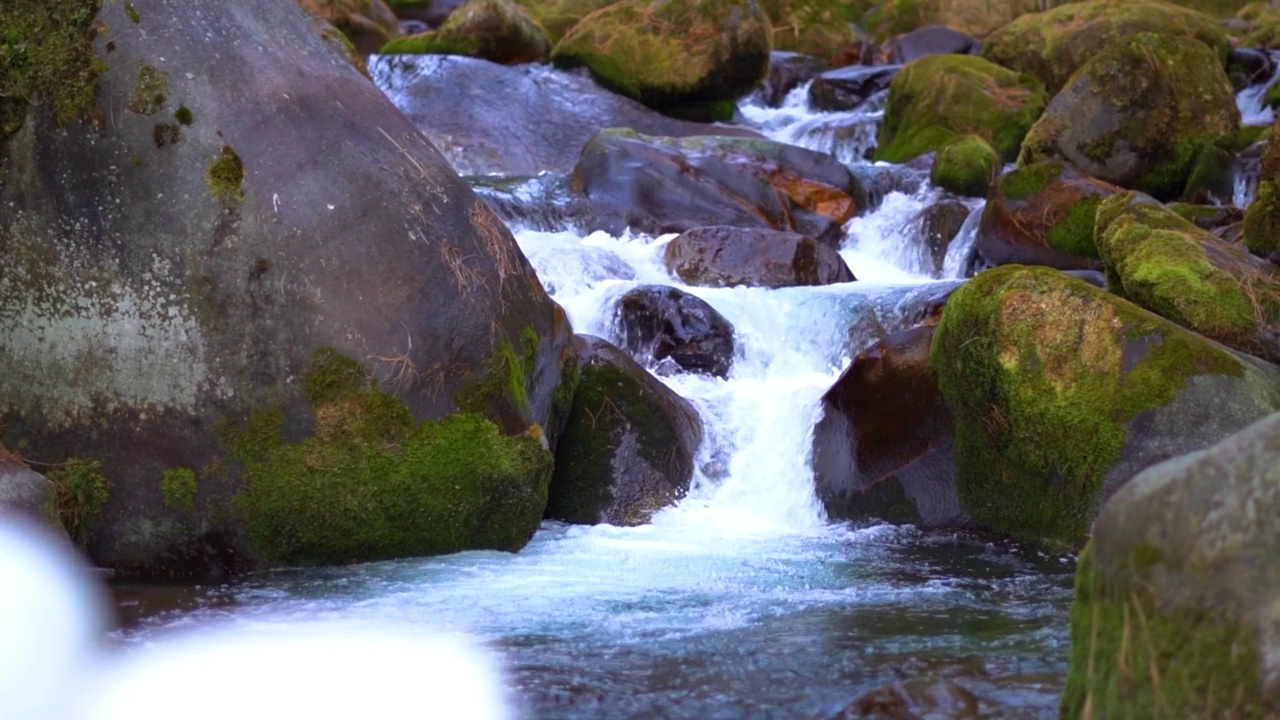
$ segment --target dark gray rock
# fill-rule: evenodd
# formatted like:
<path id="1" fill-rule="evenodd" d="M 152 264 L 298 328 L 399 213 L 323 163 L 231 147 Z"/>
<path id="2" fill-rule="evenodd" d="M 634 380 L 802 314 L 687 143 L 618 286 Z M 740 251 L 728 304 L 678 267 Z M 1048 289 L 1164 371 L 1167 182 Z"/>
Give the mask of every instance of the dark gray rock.
<path id="1" fill-rule="evenodd" d="M 769 107 L 779 107 L 790 92 L 798 86 L 815 78 L 829 67 L 827 62 L 818 57 L 785 51 L 772 51 L 770 57 L 770 67 L 768 76 L 756 91 L 756 95 Z"/>
<path id="2" fill-rule="evenodd" d="M 829 284 L 854 281 L 855 277 L 836 250 L 797 233 L 763 229 L 710 226 L 689 230 L 672 240 L 666 249 L 664 258 L 667 268 L 687 284 L 708 287 L 731 287 L 741 285 L 772 288 Z"/>
<path id="3" fill-rule="evenodd" d="M 598 337 L 576 336 L 573 345 L 581 372 L 565 432 L 558 445 L 546 516 L 581 524 L 607 523 L 622 526 L 645 524 L 657 510 L 677 501 L 687 492 L 694 467 L 694 458 L 702 439 L 702 424 L 693 406 L 642 368 L 623 351 Z"/>
<path id="4" fill-rule="evenodd" d="M 885 91 L 902 65 L 865 66 L 855 65 L 827 71 L 817 76 L 810 88 L 810 103 L 817 109 L 829 111 L 849 110 L 857 107 L 876 94 Z"/>
<path id="5" fill-rule="evenodd" d="M 620 298 L 615 309 L 615 325 L 618 329 L 621 347 L 642 363 L 660 361 L 669 358 L 684 370 L 726 377 L 734 358 L 734 326 L 705 300 L 673 287 L 648 285 L 635 288 Z"/>
<path id="6" fill-rule="evenodd" d="M 890 63 L 905 64 L 928 55 L 941 54 L 960 54 L 977 55 L 981 50 L 981 44 L 967 34 L 947 27 L 934 25 L 922 27 L 894 37 L 885 43 L 884 50 Z"/>
<path id="7" fill-rule="evenodd" d="M 617 233 L 629 228 L 656 234 L 712 225 L 796 231 L 835 247 L 843 240 L 843 224 L 866 207 L 866 193 L 858 179 L 832 156 L 769 140 L 716 137 L 663 138 L 643 135 L 627 130 L 607 130 L 596 135 L 584 149 L 571 177 L 575 187 L 585 196 L 604 230 Z"/>

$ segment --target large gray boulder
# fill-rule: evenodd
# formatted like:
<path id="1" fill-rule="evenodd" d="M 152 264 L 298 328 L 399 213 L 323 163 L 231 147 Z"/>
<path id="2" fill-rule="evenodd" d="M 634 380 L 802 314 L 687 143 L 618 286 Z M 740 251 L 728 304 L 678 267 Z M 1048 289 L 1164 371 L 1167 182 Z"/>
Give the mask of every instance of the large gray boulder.
<path id="1" fill-rule="evenodd" d="M 483 446 L 516 454 L 554 433 L 552 406 L 569 337 L 567 322 L 543 290 L 506 228 L 452 171 L 438 152 L 383 95 L 316 34 L 302 8 L 289 0 L 235 4 L 212 0 L 140 0 L 103 4 L 96 22 L 128 32 L 84 32 L 102 72 L 70 113 L 57 87 L 46 86 L 23 107 L 16 133 L 0 135 L 0 406 L 1 441 L 50 463 L 77 457 L 99 462 L 111 492 L 92 524 L 91 556 L 127 576 L 203 575 L 273 562 L 339 562 L 483 545 L 515 549 L 535 529 L 540 507 L 487 541 L 458 526 L 440 543 L 379 540 L 309 554 L 305 534 L 287 551 L 273 545 L 272 530 L 248 499 L 267 493 L 292 503 L 294 489 L 272 485 L 297 477 L 298 448 L 325 427 L 333 434 L 315 441 L 347 442 L 387 420 L 403 443 L 363 444 L 368 452 L 406 453 L 413 443 L 484 435 Z M 546 481 L 538 462 L 514 463 L 493 470 L 537 505 Z M 486 491 L 466 500 L 468 523 L 490 522 L 485 510 L 502 504 Z M 394 492 L 410 494 L 432 485 L 431 473 L 418 468 Z M 409 432 L 402 426 L 461 413 L 467 421 Z M 352 405 L 388 411 L 331 422 Z M 432 522 L 429 511 L 406 530 Z"/>
<path id="2" fill-rule="evenodd" d="M 584 145 L 601 129 L 623 127 L 647 134 L 669 136 L 715 135 L 756 136 L 751 130 L 691 122 L 667 117 L 635 101 L 604 89 L 584 73 L 558 70 L 542 65 L 505 66 L 473 58 L 457 56 L 375 56 L 368 63 L 375 82 L 401 111 L 423 132 L 461 174 L 535 175 L 541 172 L 568 172 L 573 168 Z"/>
<path id="3" fill-rule="evenodd" d="M 1132 479 L 1107 502 L 1096 520 L 1092 543 L 1080 557 L 1072 619 L 1072 649 L 1067 686 L 1062 699 L 1062 717 L 1270 717 L 1280 702 L 1280 638 L 1276 633 L 1280 589 L 1280 416 L 1276 413 L 1209 448 L 1155 465 Z"/>

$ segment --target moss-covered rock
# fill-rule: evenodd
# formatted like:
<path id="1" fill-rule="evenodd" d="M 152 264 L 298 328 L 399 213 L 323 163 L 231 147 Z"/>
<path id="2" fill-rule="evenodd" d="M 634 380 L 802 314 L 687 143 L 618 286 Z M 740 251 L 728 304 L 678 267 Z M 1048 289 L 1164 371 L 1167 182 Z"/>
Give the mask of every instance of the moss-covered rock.
<path id="1" fill-rule="evenodd" d="M 436 30 L 393 40 L 381 49 L 383 54 L 439 54 L 472 56 L 504 64 L 514 64 L 545 61 L 549 57 L 550 45 L 541 27 L 537 25 L 525 9 L 510 0 L 469 0 L 449 14 L 445 23 Z"/>
<path id="2" fill-rule="evenodd" d="M 1280 343 L 1276 325 L 1280 317 L 1280 281 L 1274 265 L 1250 255 L 1244 248 L 1221 241 L 1165 207 L 1124 192 L 1105 200 L 1097 209 L 1097 247 L 1105 265 L 1111 291 L 1200 334 L 1247 353 L 1273 361 L 1280 360 Z"/>
<path id="3" fill-rule="evenodd" d="M 1097 207 L 1102 199 L 1120 191 L 1117 187 L 1082 175 L 1065 163 L 1049 161 L 1036 163 L 1018 168 L 1000 178 L 983 210 L 975 245 L 977 253 L 990 265 L 1016 264 L 1043 265 L 1065 270 L 1082 269 L 1097 269 L 1101 267 L 1094 241 L 1094 226 Z"/>
<path id="4" fill-rule="evenodd" d="M 1246 245 L 1251 252 L 1263 257 L 1280 248 L 1280 134 L 1275 129 L 1280 126 L 1280 117 L 1272 127 L 1263 151 L 1260 165 L 1258 186 L 1253 200 L 1246 210 L 1243 236 Z"/>
<path id="5" fill-rule="evenodd" d="M 1024 164 L 1051 158 L 1067 160 L 1089 176 L 1166 199 L 1181 196 L 1200 152 L 1209 145 L 1229 146 L 1240 128 L 1240 117 L 1232 87 L 1213 51 L 1197 40 L 1176 36 L 1141 33 L 1116 41 L 1084 64 L 1054 98 L 1025 139 L 1019 161 Z"/>
<path id="6" fill-rule="evenodd" d="M 887 107 L 874 156 L 877 161 L 904 162 L 927 152 L 940 149 L 958 137 L 970 134 L 983 138 L 1003 159 L 1012 160 L 1028 130 L 1044 108 L 1046 97 L 1039 80 L 1000 67 L 978 57 L 954 55 L 932 55 L 909 63 L 891 80 Z"/>
<path id="7" fill-rule="evenodd" d="M 104 67 L 94 53 L 92 43 L 100 30 L 94 23 L 101 0 L 11 0 L 0 12 L 0 143 L 18 130 L 32 105 L 37 104 L 48 105 L 59 122 L 64 123 L 89 117 L 95 105 L 96 79 Z"/>
<path id="8" fill-rule="evenodd" d="M 1136 476 L 1107 502 L 1095 523 L 1093 540 L 1077 566 L 1076 597 L 1072 612 L 1070 669 L 1061 705 L 1061 717 L 1156 718 L 1208 717 L 1261 719 L 1272 716 L 1280 695 L 1276 664 L 1275 609 L 1280 596 L 1275 563 L 1280 546 L 1280 418 L 1273 415 L 1207 449 L 1161 463 Z"/>
<path id="9" fill-rule="evenodd" d="M 612 4 L 616 0 L 517 0 L 544 30 L 548 38 L 553 44 L 557 42 L 582 19 L 591 13 Z"/>
<path id="10" fill-rule="evenodd" d="M 597 80 L 614 91 L 656 108 L 702 101 L 732 101 L 751 91 L 768 73 L 771 28 L 767 17 L 754 0 L 699 0 L 687 2 L 650 2 L 646 0 L 621 0 L 584 18 L 556 44 L 552 56 L 557 66 L 587 66 Z"/>
<path id="11" fill-rule="evenodd" d="M 865 25 L 877 39 L 883 40 L 893 35 L 908 32 L 924 26 L 939 25 L 951 28 L 979 38 L 1025 14 L 1035 12 L 1039 3 L 1034 0 L 885 0 L 865 16 Z"/>
<path id="12" fill-rule="evenodd" d="M 857 40 L 854 28 L 859 24 L 863 15 L 873 4 L 872 0 L 762 0 L 761 3 L 769 17 L 772 28 L 772 45 L 775 50 L 792 51 L 831 60 L 844 46 Z"/>
<path id="13" fill-rule="evenodd" d="M 1277 367 L 1233 352 L 1085 282 L 1047 268 L 1006 266 L 982 272 L 950 297 L 934 340 L 930 361 L 955 420 L 956 485 L 962 506 L 979 523 L 997 531 L 1063 546 L 1081 546 L 1102 500 L 1142 469 L 1173 456 L 1210 445 L 1273 411 L 1280 403 Z"/>
<path id="14" fill-rule="evenodd" d="M 694 458 L 702 439 L 702 424 L 693 406 L 647 372 L 622 351 L 598 337 L 578 336 L 574 343 L 581 372 L 566 429 L 558 445 L 547 516 L 576 523 L 628 526 L 646 523 L 655 512 L 684 496 L 692 476 Z"/>
<path id="15" fill-rule="evenodd" d="M 416 424 L 406 404 L 380 390 L 358 364 L 329 351 L 318 351 L 314 367 L 304 379 L 315 413 L 314 435 L 298 443 L 283 442 L 270 418 L 254 427 L 254 443 L 244 442 L 245 435 L 228 434 L 233 450 L 246 465 L 246 482 L 236 500 L 244 515 L 251 551 L 267 562 L 298 565 L 335 564 L 479 549 L 519 550 L 538 527 L 546 501 L 552 459 L 538 433 L 510 438 L 481 414 L 456 414 Z"/>
<path id="16" fill-rule="evenodd" d="M 1256 47 L 1267 48 L 1274 47 L 1280 39 L 1280 9 L 1263 0 L 1247 4 L 1235 14 L 1235 21 L 1244 27 L 1238 33 L 1240 47 Z"/>
<path id="17" fill-rule="evenodd" d="M 937 186 L 957 194 L 972 197 L 985 197 L 991 182 L 999 172 L 1001 161 L 999 156 L 986 141 L 975 135 L 965 135 L 947 144 L 938 152 L 931 169 L 931 180 Z"/>
<path id="18" fill-rule="evenodd" d="M 328 22 L 345 34 L 359 52 L 366 54 L 373 53 L 390 41 L 401 35 L 398 18 L 383 0 L 297 0 L 305 9 Z"/>
<path id="19" fill-rule="evenodd" d="M 1231 45 L 1227 36 L 1214 19 L 1194 10 L 1159 1 L 1131 0 L 1116 2 L 1109 0 L 1087 0 L 1083 2 L 1062 3 L 1046 12 L 1025 15 L 993 32 L 983 42 L 982 56 L 998 64 L 1037 77 L 1053 95 L 1057 93 L 1077 70 L 1113 42 L 1140 32 L 1151 32 L 1173 36 L 1195 38 L 1211 48 L 1220 66 L 1224 66 Z"/>

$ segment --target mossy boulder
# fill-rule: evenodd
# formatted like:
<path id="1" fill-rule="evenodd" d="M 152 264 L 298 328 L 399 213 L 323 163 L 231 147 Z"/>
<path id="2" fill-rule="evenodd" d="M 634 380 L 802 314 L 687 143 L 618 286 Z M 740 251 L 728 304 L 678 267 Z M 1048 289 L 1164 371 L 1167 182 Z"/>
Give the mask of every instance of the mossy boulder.
<path id="1" fill-rule="evenodd" d="M 586 16 L 555 45 L 551 58 L 560 67 L 586 66 L 600 83 L 616 92 L 659 109 L 697 103 L 733 101 L 754 89 L 767 76 L 771 46 L 769 21 L 755 0 L 699 0 L 687 2 L 651 2 L 647 0 L 622 0 Z"/>
<path id="2" fill-rule="evenodd" d="M 1100 269 L 1101 265 L 1094 239 L 1096 213 L 1099 202 L 1123 189 L 1082 175 L 1062 162 L 1044 161 L 1020 167 L 1001 177 L 984 207 L 975 244 L 976 252 L 989 265 L 1015 264 L 1042 265 L 1065 270 Z"/>
<path id="3" fill-rule="evenodd" d="M 854 281 L 855 277 L 835 248 L 798 233 L 758 228 L 738 228 L 722 226 L 706 226 L 692 229 L 680 234 L 668 244 L 664 253 L 664 263 L 668 270 L 686 284 L 705 287 L 726 287 L 743 286 L 772 288 L 821 285 Z"/>
<path id="4" fill-rule="evenodd" d="M 1229 350 L 1103 290 L 1052 269 L 1010 265 L 983 272 L 956 291 L 949 300 L 935 336 L 930 361 L 955 422 L 955 478 L 961 505 L 977 522 L 993 530 L 1062 547 L 1080 547 L 1103 500 L 1141 470 L 1165 459 L 1210 445 L 1280 407 L 1280 368 Z"/>
<path id="5" fill-rule="evenodd" d="M 975 135 L 964 135 L 950 142 L 938 152 L 931 168 L 930 178 L 934 185 L 959 195 L 973 197 L 986 197 L 991 182 L 1000 173 L 1001 159 L 994 149 L 983 139 Z"/>
<path id="6" fill-rule="evenodd" d="M 1039 80 L 1000 67 L 978 57 L 955 55 L 932 55 L 905 65 L 890 82 L 888 102 L 873 158 L 890 162 L 904 162 L 927 152 L 939 150 L 958 137 L 971 134 L 982 138 L 1005 160 L 1013 160 L 1025 135 L 1045 106 L 1046 96 Z"/>
<path id="7" fill-rule="evenodd" d="M 1135 477 L 1106 503 L 1095 523 L 1092 541 L 1079 560 L 1072 613 L 1070 668 L 1061 703 L 1061 717 L 1161 718 L 1168 717 L 1222 717 L 1260 719 L 1271 716 L 1280 699 L 1276 660 L 1280 653 L 1274 630 L 1276 605 L 1280 598 L 1275 562 L 1280 550 L 1280 415 L 1272 415 L 1208 448 L 1156 465 Z"/>
<path id="8" fill-rule="evenodd" d="M 50 106 L 56 119 L 62 124 L 87 119 L 95 111 L 94 94 L 97 78 L 104 67 L 93 51 L 93 42 L 102 29 L 94 22 L 101 0 L 11 0 L 0 17 L 0 143 L 19 130 L 33 103 Z"/>
<path id="9" fill-rule="evenodd" d="M 361 54 L 375 53 L 388 42 L 400 36 L 399 21 L 394 12 L 383 0 L 296 0 L 308 11 L 322 18 L 340 30 Z M 138 16 L 144 15 L 139 11 Z"/>
<path id="10" fill-rule="evenodd" d="M 843 224 L 867 207 L 867 191 L 856 177 L 832 155 L 770 140 L 708 136 L 679 138 L 646 136 L 624 128 L 600 131 L 586 144 L 572 174 L 573 187 L 586 198 L 604 230 L 617 233 L 629 228 L 656 234 L 685 231 L 697 227 L 717 225 L 746 228 L 765 228 L 797 232 L 836 248 L 843 241 Z"/>
<path id="11" fill-rule="evenodd" d="M 1039 9 L 1037 0 L 884 0 L 864 17 L 865 25 L 878 40 L 926 26 L 935 25 L 944 26 L 979 38 L 1027 13 L 1033 13 Z"/>
<path id="12" fill-rule="evenodd" d="M 814 428 L 813 463 L 816 494 L 830 519 L 862 521 L 871 519 L 914 524 L 925 528 L 965 525 L 969 518 L 960 505 L 955 486 L 953 446 L 954 430 L 952 416 L 939 390 L 935 373 L 929 366 L 930 350 L 937 324 L 936 315 L 924 324 L 892 334 L 859 353 L 822 398 L 823 417 Z"/>
<path id="13" fill-rule="evenodd" d="M 613 4 L 614 0 L 518 0 L 519 4 L 527 9 L 529 13 L 544 30 L 552 44 L 557 42 L 582 19 L 593 12 Z"/>
<path id="14" fill-rule="evenodd" d="M 515 64 L 545 61 L 549 58 L 550 44 L 543 31 L 524 9 L 510 0 L 469 0 L 449 15 L 445 23 L 436 30 L 393 40 L 381 49 L 382 54 L 434 54 L 471 56 L 503 64 Z"/>
<path id="15" fill-rule="evenodd" d="M 1254 199 L 1246 209 L 1243 232 L 1244 241 L 1249 250 L 1259 256 L 1266 257 L 1280 248 L 1280 132 L 1275 131 L 1280 125 L 1280 119 L 1276 120 L 1266 141 L 1261 160 L 1257 187 Z"/>
<path id="16" fill-rule="evenodd" d="M 1280 359 L 1280 276 L 1275 265 L 1252 256 L 1245 248 L 1224 242 L 1165 207 L 1125 192 L 1105 200 L 1097 209 L 1097 247 L 1106 267 L 1110 290 L 1178 324 L 1231 347 L 1274 362 Z"/>
<path id="17" fill-rule="evenodd" d="M 538 528 L 546 502 L 553 457 L 539 432 L 510 438 L 482 414 L 454 414 L 417 423 L 405 402 L 379 389 L 361 365 L 327 350 L 320 350 L 303 381 L 316 418 L 312 435 L 301 442 L 285 442 L 280 435 L 281 415 L 270 415 L 250 421 L 254 434 L 228 430 L 233 454 L 245 464 L 246 482 L 234 500 L 245 521 L 249 553 L 266 564 L 328 565 L 455 552 L 467 549 L 519 550 Z"/>
<path id="18" fill-rule="evenodd" d="M 702 424 L 693 406 L 642 368 L 624 352 L 598 337 L 576 336 L 574 344 L 580 374 L 564 434 L 557 447 L 547 517 L 583 524 L 606 523 L 621 526 L 645 524 L 656 512 L 683 497 L 691 481 L 696 453 L 702 440 Z"/>
<path id="19" fill-rule="evenodd" d="M 792 51 L 831 60 L 843 47 L 857 40 L 855 29 L 859 24 L 863 15 L 873 4 L 872 0 L 760 0 L 769 18 L 772 29 L 772 47 L 776 50 Z"/>
<path id="20" fill-rule="evenodd" d="M 382 93 L 317 34 L 310 15 L 291 0 L 230 4 L 216 0 L 133 0 L 130 4 L 104 3 L 97 21 L 119 31 L 94 38 L 93 57 L 107 69 L 97 79 L 93 105 L 77 118 L 62 118 L 49 100 L 26 104 L 19 130 L 0 145 L 0 367 L 0 442 L 50 464 L 81 460 L 64 472 L 101 511 L 83 515 L 81 537 L 92 560 L 124 577 L 210 577 L 251 567 L 246 528 L 233 500 L 246 481 L 245 465 L 231 455 L 223 430 L 262 416 L 278 417 L 282 442 L 300 444 L 314 433 L 317 412 L 301 386 L 315 350 L 326 347 L 357 362 L 386 392 L 404 402 L 415 425 L 458 413 L 483 415 L 507 435 L 520 435 L 536 424 L 555 440 L 555 398 L 571 333 L 504 225 Z"/>
<path id="21" fill-rule="evenodd" d="M 1229 145 L 1240 129 L 1240 116 L 1232 87 L 1214 52 L 1198 40 L 1177 36 L 1140 33 L 1116 41 L 1083 65 L 1054 98 L 1025 139 L 1019 160 L 1022 165 L 1044 159 L 1065 159 L 1089 176 L 1164 199 L 1180 197 L 1203 149 Z"/>
<path id="22" fill-rule="evenodd" d="M 1045 12 L 1025 15 L 1002 27 L 985 38 L 981 54 L 985 58 L 1000 65 L 1037 77 L 1052 95 L 1064 87 L 1075 72 L 1113 42 L 1141 32 L 1150 32 L 1182 38 L 1195 38 L 1210 48 L 1218 65 L 1224 67 L 1231 44 L 1226 34 L 1213 18 L 1189 8 L 1179 7 L 1165 2 L 1146 0 L 1127 0 L 1123 2 L 1108 0 L 1086 0 L 1082 2 L 1063 3 Z"/>

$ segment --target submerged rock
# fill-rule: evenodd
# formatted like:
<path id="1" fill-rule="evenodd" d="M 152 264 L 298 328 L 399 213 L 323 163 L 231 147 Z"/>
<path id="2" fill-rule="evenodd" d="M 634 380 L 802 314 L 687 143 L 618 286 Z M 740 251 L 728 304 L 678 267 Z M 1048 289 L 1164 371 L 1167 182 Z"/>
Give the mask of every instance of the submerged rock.
<path id="1" fill-rule="evenodd" d="M 709 226 L 688 230 L 672 240 L 665 249 L 665 266 L 687 284 L 708 287 L 731 287 L 739 285 L 774 288 L 851 282 L 856 279 L 836 250 L 797 233 L 764 229 Z"/>
<path id="2" fill-rule="evenodd" d="M 1065 86 L 1073 74 L 1115 41 L 1131 37 L 1140 32 L 1159 33 L 1185 43 L 1194 38 L 1212 49 L 1215 64 L 1221 67 L 1225 62 L 1231 43 L 1216 20 L 1196 10 L 1174 6 L 1167 2 L 1140 0 L 1113 2 L 1109 0 L 1087 0 L 1082 2 L 1061 3 L 1045 12 L 1024 15 L 996 30 L 984 39 L 981 55 L 990 61 L 1037 78 L 1043 83 L 1050 94 L 1056 93 Z"/>
<path id="3" fill-rule="evenodd" d="M 1019 264 L 1047 266 L 1065 270 L 1102 268 L 1095 242 L 1095 218 L 1100 201 L 1122 190 L 1118 187 L 1082 175 L 1069 165 L 1059 162 L 1046 161 L 1020 167 L 1000 178 L 983 210 L 975 245 L 978 255 L 989 265 Z"/>
<path id="4" fill-rule="evenodd" d="M 974 694 L 952 681 L 934 678 L 915 678 L 910 680 L 895 682 L 868 692 L 829 720 L 923 720 L 933 718 L 947 718 L 951 720 L 974 720 L 987 716 L 985 704 Z"/>
<path id="5" fill-rule="evenodd" d="M 1181 196 L 1203 152 L 1229 145 L 1240 128 L 1240 115 L 1231 85 L 1213 51 L 1195 39 L 1141 32 L 1117 41 L 1087 61 L 1050 103 L 1024 140 L 1019 160 L 1022 165 L 1045 159 L 1061 159 L 1071 163 L 1087 175 L 1127 188 L 1139 190 L 1163 200 Z"/>
<path id="6" fill-rule="evenodd" d="M 702 424 L 694 407 L 643 369 L 625 353 L 600 338 L 578 335 L 573 342 L 580 373 L 565 431 L 558 446 L 546 517 L 584 524 L 606 523 L 621 526 L 645 524 L 656 511 L 682 498 L 689 488 L 696 452 L 702 440 Z"/>
<path id="7" fill-rule="evenodd" d="M 541 508 L 492 526 L 488 513 L 507 507 L 503 492 L 537 499 L 538 462 L 505 464 L 488 474 L 480 466 L 525 453 L 530 426 L 555 437 L 554 394 L 560 384 L 568 321 L 541 288 L 509 232 L 400 113 L 315 32 L 305 11 L 288 0 L 233 5 L 217 0 L 189 0 L 179 13 L 165 0 L 135 0 L 130 6 L 105 2 L 97 20 L 131 32 L 90 36 L 84 50 L 106 67 L 81 114 L 59 118 L 50 102 L 22 103 L 21 126 L 0 148 L 0 333 L 0 425 L 3 441 L 47 462 L 99 464 L 105 498 L 86 507 L 90 557 L 126 577 L 201 577 L 282 561 L 342 562 L 474 547 L 517 548 L 535 527 Z M 324 491 L 321 485 L 282 490 L 275 510 L 257 515 L 244 496 L 307 477 L 305 468 L 317 463 L 331 480 L 342 477 L 338 440 L 313 439 L 336 409 L 311 397 L 309 378 L 325 376 L 317 356 L 346 358 L 352 374 L 369 375 L 360 397 L 385 409 L 403 441 L 357 448 L 351 480 L 387 475 L 375 502 L 386 512 L 342 545 L 322 528 L 268 531 L 278 517 L 346 524 L 341 487 L 309 515 L 288 504 Z M 476 474 L 436 475 L 408 455 L 418 437 L 441 453 L 459 453 Z M 466 495 L 446 511 L 416 494 L 453 476 Z M 420 501 L 426 504 L 417 519 L 388 518 Z M 496 478 L 508 484 L 488 496 L 485 483 Z"/>
<path id="8" fill-rule="evenodd" d="M 658 234 L 714 225 L 795 231 L 836 247 L 843 238 L 843 224 L 867 207 L 866 192 L 856 177 L 833 156 L 774 141 L 716 137 L 663 138 L 618 129 L 600 132 L 587 144 L 573 173 L 573 183 L 586 197 L 606 231 L 617 234 L 628 228 Z"/>
<path id="9" fill-rule="evenodd" d="M 758 137 L 753 131 L 725 126 L 714 126 L 666 117 L 638 103 L 605 90 L 588 77 L 536 65 L 509 67 L 467 57 L 397 57 L 372 57 L 369 66 L 377 84 L 397 106 L 445 156 L 457 172 L 466 175 L 532 176 L 542 172 L 570 172 L 578 159 L 583 147 L 598 132 L 607 128 L 627 127 L 642 133 L 665 136 L 716 135 Z"/>
<path id="10" fill-rule="evenodd" d="M 1021 75 L 977 57 L 957 55 L 931 55 L 908 64 L 897 73 L 890 84 L 888 102 L 874 158 L 889 162 L 905 162 L 928 152 L 940 149 L 957 137 L 973 134 L 985 140 L 1006 160 L 1013 160 L 1028 130 L 1044 108 L 1045 94 L 1041 82 L 1027 75 Z"/>
<path id="11" fill-rule="evenodd" d="M 691 103 L 731 102 L 751 91 L 767 75 L 770 49 L 770 21 L 754 0 L 704 0 L 694 3 L 677 2 L 653 4 L 645 0 L 621 0 L 583 18 L 557 42 L 552 55 L 555 64 L 564 67 L 586 66 L 605 87 L 659 109 Z"/>
<path id="12" fill-rule="evenodd" d="M 1275 362 L 1280 360 L 1280 274 L 1272 263 L 1254 256 L 1238 245 L 1225 243 L 1164 207 L 1128 192 L 1105 200 L 1097 209 L 1097 246 L 1106 267 L 1111 291 L 1187 328 L 1235 349 Z"/>
<path id="13" fill-rule="evenodd" d="M 685 371 L 705 373 L 720 377 L 726 377 L 734 358 L 734 326 L 705 300 L 676 288 L 656 285 L 644 285 L 631 290 L 619 299 L 614 314 L 614 323 L 618 330 L 621 346 L 640 362 L 658 362 L 669 358 Z"/>
<path id="14" fill-rule="evenodd" d="M 931 322 L 893 334 L 860 353 L 822 398 L 823 417 L 814 428 L 813 463 L 816 492 L 830 520 L 861 520 L 874 519 L 915 524 L 925 528 L 964 525 L 969 517 L 960 505 L 954 481 L 953 421 L 928 360 L 936 326 L 936 318 Z"/>
<path id="15" fill-rule="evenodd" d="M 956 484 L 962 506 L 980 525 L 1009 534 L 1069 546 L 1082 545 L 1100 504 L 1139 471 L 1155 463 L 1217 442 L 1280 407 L 1280 368 L 1231 351 L 1113 295 L 1052 269 L 1007 266 L 985 271 L 958 289 L 948 302 L 937 331 L 930 362 L 955 421 Z"/>
<path id="16" fill-rule="evenodd" d="M 1264 718 L 1280 701 L 1279 645 L 1275 633 L 1275 608 L 1280 597 L 1275 563 L 1280 551 L 1280 415 L 1272 415 L 1213 446 L 1148 468 L 1116 493 L 1101 510 L 1094 527 L 1093 540 L 1080 557 L 1072 616 L 1070 670 L 1061 704 L 1062 717 L 1155 717 L 1192 712 L 1206 716 Z"/>

